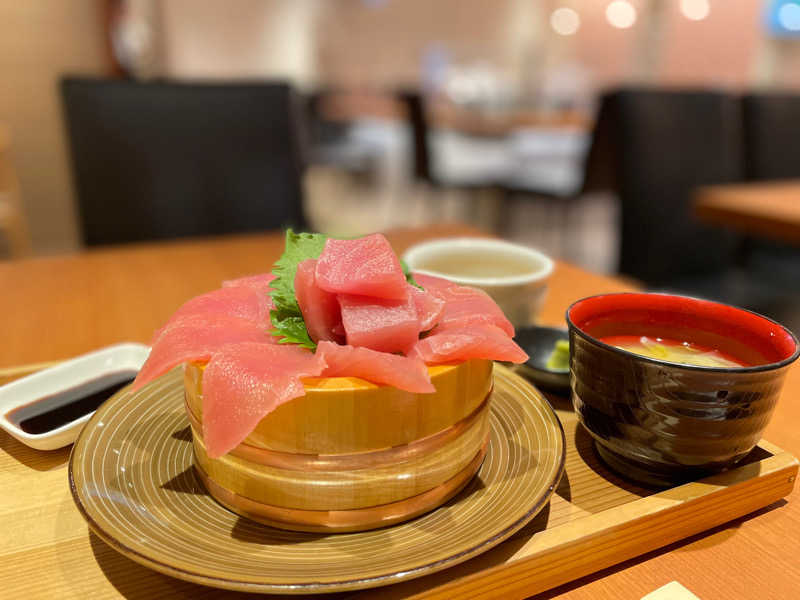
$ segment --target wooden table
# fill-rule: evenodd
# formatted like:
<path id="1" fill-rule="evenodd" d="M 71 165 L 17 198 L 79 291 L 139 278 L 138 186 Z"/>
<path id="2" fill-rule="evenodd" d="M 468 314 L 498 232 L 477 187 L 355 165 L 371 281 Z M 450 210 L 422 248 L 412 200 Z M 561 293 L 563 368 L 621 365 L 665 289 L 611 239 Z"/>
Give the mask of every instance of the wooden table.
<path id="1" fill-rule="evenodd" d="M 128 340 L 147 342 L 153 332 L 183 300 L 218 286 L 222 279 L 268 270 L 282 248 L 281 236 L 261 235 L 213 240 L 155 244 L 93 251 L 73 256 L 27 260 L 0 264 L 0 332 L 0 367 L 67 358 L 112 343 Z M 214 598 L 243 597 L 165 577 L 122 557 L 89 532 L 68 494 L 66 463 L 70 448 L 46 453 L 31 450 L 0 431 L 0 598 L 131 598 Z M 704 600 L 728 598 L 794 598 L 800 584 L 800 497 L 796 491 L 791 497 L 755 514 L 544 594 L 543 598 L 598 599 L 638 598 L 672 580 L 678 580 Z M 620 281 L 591 274 L 570 265 L 558 263 L 541 319 L 550 324 L 562 323 L 564 310 L 569 303 L 588 294 L 632 289 Z M 796 366 L 789 372 L 783 397 L 764 437 L 787 450 L 800 455 L 800 404 L 794 400 L 800 392 L 800 369 Z M 392 232 L 388 237 L 398 251 L 428 237 L 476 233 L 463 227 L 433 227 L 428 229 Z M 375 592 L 356 594 L 358 598 L 375 597 Z"/>
<path id="2" fill-rule="evenodd" d="M 700 187 L 695 193 L 695 215 L 706 222 L 735 228 L 745 233 L 793 243 L 800 244 L 800 181 L 770 182 L 719 185 Z"/>

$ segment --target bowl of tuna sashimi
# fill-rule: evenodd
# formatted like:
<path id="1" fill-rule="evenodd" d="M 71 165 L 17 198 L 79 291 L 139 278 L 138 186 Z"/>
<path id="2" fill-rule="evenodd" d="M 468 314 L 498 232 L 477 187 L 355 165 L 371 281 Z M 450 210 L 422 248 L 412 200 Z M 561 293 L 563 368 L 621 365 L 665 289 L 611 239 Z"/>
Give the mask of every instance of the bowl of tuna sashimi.
<path id="1" fill-rule="evenodd" d="M 155 335 L 150 355 L 133 385 L 137 390 L 176 366 L 184 365 L 185 408 L 192 432 L 196 473 L 211 495 L 224 506 L 238 514 L 277 528 L 325 533 L 359 531 L 396 524 L 436 508 L 460 491 L 478 470 L 487 451 L 493 360 L 521 363 L 529 357 L 513 342 L 514 329 L 488 294 L 435 277 L 407 272 L 382 234 L 344 240 L 288 230 L 284 253 L 270 272 L 225 282 L 221 288 L 187 301 Z"/>

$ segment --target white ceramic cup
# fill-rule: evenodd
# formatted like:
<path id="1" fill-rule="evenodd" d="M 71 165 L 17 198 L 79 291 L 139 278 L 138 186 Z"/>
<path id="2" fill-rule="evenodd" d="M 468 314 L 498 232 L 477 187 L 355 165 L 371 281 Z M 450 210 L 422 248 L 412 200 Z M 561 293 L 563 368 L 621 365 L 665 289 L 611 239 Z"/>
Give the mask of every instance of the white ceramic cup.
<path id="1" fill-rule="evenodd" d="M 425 274 L 446 278 L 458 284 L 482 289 L 492 297 L 515 327 L 523 326 L 534 322 L 542 305 L 547 287 L 547 282 L 554 268 L 553 261 L 546 255 L 534 249 L 504 241 L 482 238 L 443 238 L 416 245 L 407 250 L 403 257 L 411 270 Z"/>

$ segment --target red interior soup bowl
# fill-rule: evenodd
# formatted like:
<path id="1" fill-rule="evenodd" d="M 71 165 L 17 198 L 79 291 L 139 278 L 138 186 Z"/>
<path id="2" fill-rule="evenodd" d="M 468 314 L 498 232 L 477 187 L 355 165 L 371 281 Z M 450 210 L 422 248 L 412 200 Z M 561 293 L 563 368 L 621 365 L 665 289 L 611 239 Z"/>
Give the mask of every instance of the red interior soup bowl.
<path id="1" fill-rule="evenodd" d="M 783 326 L 763 316 L 724 304 L 677 295 L 642 293 L 622 293 L 589 297 L 572 304 L 567 311 L 571 352 L 571 383 L 573 403 L 581 423 L 594 439 L 598 452 L 609 466 L 626 476 L 648 484 L 670 485 L 729 468 L 747 455 L 755 447 L 774 410 L 788 367 L 800 354 L 797 338 Z"/>

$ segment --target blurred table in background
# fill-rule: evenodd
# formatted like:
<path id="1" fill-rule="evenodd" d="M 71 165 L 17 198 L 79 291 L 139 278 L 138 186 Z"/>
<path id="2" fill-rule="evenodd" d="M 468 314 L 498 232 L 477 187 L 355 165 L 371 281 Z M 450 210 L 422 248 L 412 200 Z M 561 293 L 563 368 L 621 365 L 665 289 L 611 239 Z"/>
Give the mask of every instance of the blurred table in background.
<path id="1" fill-rule="evenodd" d="M 433 158 L 432 169 L 435 177 L 443 186 L 493 186 L 513 192 L 537 194 L 566 198 L 577 194 L 583 182 L 584 160 L 590 136 L 582 130 L 570 127 L 562 128 L 546 127 L 532 128 L 517 129 L 501 137 L 494 137 L 467 135 L 458 130 L 436 129 L 430 133 Z"/>
<path id="2" fill-rule="evenodd" d="M 430 106 L 431 123 L 433 127 L 458 131 L 467 134 L 479 136 L 500 136 L 512 134 L 519 130 L 544 128 L 562 130 L 587 131 L 591 129 L 592 121 L 584 111 L 569 108 L 561 109 L 547 109 L 528 106 L 487 109 L 465 106 L 442 100 L 433 100 Z"/>
<path id="3" fill-rule="evenodd" d="M 795 181 L 783 181 L 718 185 L 701 187 L 696 190 L 694 210 L 697 217 L 707 222 L 737 229 L 747 234 L 800 245 L 800 180 Z"/>
<path id="4" fill-rule="evenodd" d="M 424 136 L 429 147 L 430 173 L 438 186 L 458 188 L 494 187 L 513 192 L 568 197 L 575 195 L 582 185 L 584 158 L 589 145 L 591 122 L 583 112 L 572 110 L 539 110 L 534 108 L 512 107 L 490 110 L 483 110 L 434 99 L 425 103 Z M 351 124 L 339 140 L 316 149 L 315 154 L 322 162 L 358 170 L 395 150 L 405 154 L 411 154 L 411 141 L 403 139 L 402 125 L 414 126 L 404 105 L 391 95 L 359 93 L 333 93 L 320 99 L 318 110 L 321 118 Z"/>
<path id="5" fill-rule="evenodd" d="M 540 127 L 574 129 L 588 131 L 593 123 L 584 111 L 572 109 L 538 109 L 534 107 L 510 107 L 490 110 L 472 106 L 464 106 L 439 98 L 433 98 L 427 104 L 432 126 L 480 136 L 503 136 L 520 129 Z M 404 106 L 396 97 L 389 93 L 361 91 L 332 91 L 321 93 L 318 110 L 320 115 L 328 120 L 343 121 L 355 121 L 363 119 L 405 120 L 407 116 Z"/>

